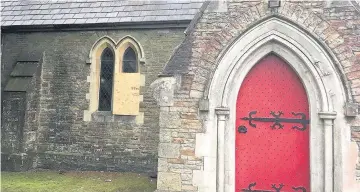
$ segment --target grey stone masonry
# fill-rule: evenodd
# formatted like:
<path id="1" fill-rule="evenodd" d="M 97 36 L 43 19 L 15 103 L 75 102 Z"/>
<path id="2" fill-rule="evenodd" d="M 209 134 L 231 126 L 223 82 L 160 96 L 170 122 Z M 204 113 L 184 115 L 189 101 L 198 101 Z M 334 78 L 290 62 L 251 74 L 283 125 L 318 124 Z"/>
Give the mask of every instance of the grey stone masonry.
<path id="1" fill-rule="evenodd" d="M 29 92 L 26 97 L 27 105 L 22 104 L 20 99 L 26 96 L 10 94 L 2 95 L 3 109 L 2 130 L 8 132 L 8 137 L 2 134 L 2 151 L 6 151 L 10 154 L 21 152 L 21 154 L 34 154 L 34 167 L 54 169 L 77 170 L 130 171 L 139 172 L 154 172 L 157 167 L 159 135 L 159 117 L 160 111 L 149 87 L 151 83 L 155 81 L 175 48 L 184 39 L 183 28 L 178 29 L 147 29 L 125 30 L 37 32 L 23 33 L 2 33 L 2 50 L 1 65 L 2 91 L 7 84 L 17 70 L 20 53 L 27 53 L 36 52 L 43 53 L 40 77 L 36 79 L 33 92 Z M 95 43 L 105 35 L 117 42 L 127 36 L 131 36 L 141 44 L 144 51 L 144 59 L 146 63 L 140 65 L 139 70 L 144 79 L 144 86 L 140 86 L 140 95 L 144 96 L 140 104 L 141 123 L 138 123 L 135 116 L 114 116 L 114 121 L 106 119 L 113 116 L 97 112 L 94 120 L 84 121 L 84 110 L 88 109 L 90 100 L 86 99 L 90 84 L 88 78 L 92 64 L 88 62 L 90 50 Z M 12 160 L 3 165 L 11 170 L 16 169 L 6 165 L 20 165 Z M 18 142 L 21 138 L 23 142 L 23 150 Z M 18 134 L 17 130 L 23 130 L 23 134 Z M 178 155 L 176 151 L 172 156 Z M 23 106 L 22 110 L 17 106 Z M 21 157 L 13 160 L 21 160 Z M 16 104 L 15 109 L 11 106 Z M 9 146 L 12 142 L 14 146 Z"/>

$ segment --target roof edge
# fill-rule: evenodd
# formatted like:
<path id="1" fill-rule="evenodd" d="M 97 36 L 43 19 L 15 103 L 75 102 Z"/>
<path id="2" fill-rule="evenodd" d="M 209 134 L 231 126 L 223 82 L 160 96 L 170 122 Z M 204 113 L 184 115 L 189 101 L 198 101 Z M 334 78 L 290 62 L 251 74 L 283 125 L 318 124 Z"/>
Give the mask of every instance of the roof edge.
<path id="1" fill-rule="evenodd" d="M 350 0 L 350 2 L 354 8 L 359 14 L 360 12 L 360 1 L 352 0 Z"/>
<path id="2" fill-rule="evenodd" d="M 202 16 L 204 12 L 210 3 L 210 1 L 208 0 L 206 1 L 202 4 L 202 5 L 200 9 L 196 14 L 186 29 L 184 33 L 185 33 L 185 35 L 191 34 L 189 33 L 194 29 L 195 25 L 199 22 L 198 21 Z"/>
<path id="3" fill-rule="evenodd" d="M 1 26 L 2 33 L 23 32 L 36 32 L 59 31 L 71 31 L 94 30 L 98 30 L 121 29 L 149 29 L 172 28 L 187 28 L 191 21 L 192 20 L 176 20 L 172 21 L 162 21 L 140 22 L 132 22 L 110 23 L 102 23 L 80 24 L 66 24 L 44 25 L 23 25 Z"/>
<path id="4" fill-rule="evenodd" d="M 164 66 L 162 70 L 158 75 L 158 77 L 165 77 L 174 76 L 174 73 L 169 73 L 171 72 L 166 71 L 167 67 L 173 62 L 175 62 L 174 59 L 175 55 L 183 49 L 185 49 L 184 46 L 184 45 L 188 43 L 190 37 L 191 39 L 191 34 L 195 28 L 197 24 L 203 15 L 205 11 L 209 5 L 210 4 L 210 0 L 206 0 L 202 5 L 200 9 L 196 14 L 187 27 L 184 32 L 185 36 L 185 37 L 181 43 L 174 49 L 170 57 Z"/>

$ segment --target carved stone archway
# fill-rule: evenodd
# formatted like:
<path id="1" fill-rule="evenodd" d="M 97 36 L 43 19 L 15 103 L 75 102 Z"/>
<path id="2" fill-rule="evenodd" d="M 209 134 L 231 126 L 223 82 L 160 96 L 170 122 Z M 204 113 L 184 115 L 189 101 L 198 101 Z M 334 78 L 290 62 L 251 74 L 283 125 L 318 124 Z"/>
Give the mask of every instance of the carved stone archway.
<path id="1" fill-rule="evenodd" d="M 292 68 L 297 72 L 303 83 L 308 96 L 311 122 L 310 141 L 310 151 L 311 191 L 338 192 L 345 191 L 344 182 L 348 179 L 354 179 L 347 176 L 345 163 L 350 144 L 350 129 L 346 122 L 344 114 L 344 106 L 347 100 L 346 90 L 331 57 L 322 46 L 318 44 L 315 40 L 296 26 L 280 19 L 273 17 L 262 22 L 248 31 L 237 39 L 222 55 L 208 90 L 209 108 L 209 120 L 207 124 L 208 130 L 218 130 L 207 133 L 210 138 L 218 141 L 211 146 L 215 151 L 210 153 L 215 155 L 216 161 L 204 164 L 204 174 L 208 170 L 216 170 L 216 176 L 204 176 L 209 178 L 216 177 L 218 192 L 231 192 L 235 190 L 235 132 L 236 102 L 238 91 L 244 78 L 253 66 L 262 58 L 270 53 L 274 53 L 289 63 Z"/>

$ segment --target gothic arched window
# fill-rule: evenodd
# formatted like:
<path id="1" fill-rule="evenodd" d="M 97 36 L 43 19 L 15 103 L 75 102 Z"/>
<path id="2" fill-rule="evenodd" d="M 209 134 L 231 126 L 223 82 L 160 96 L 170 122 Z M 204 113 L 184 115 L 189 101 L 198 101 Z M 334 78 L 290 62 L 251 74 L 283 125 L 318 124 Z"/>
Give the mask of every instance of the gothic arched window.
<path id="1" fill-rule="evenodd" d="M 105 48 L 102 53 L 101 56 L 101 65 L 100 80 L 99 101 L 99 106 L 98 110 L 101 111 L 111 111 L 112 103 L 112 94 L 113 84 L 114 64 L 114 55 L 113 51 L 109 48 Z"/>
<path id="2" fill-rule="evenodd" d="M 137 73 L 138 71 L 137 60 L 135 51 L 130 47 L 128 47 L 125 51 L 123 56 L 123 60 L 122 69 L 123 73 Z"/>

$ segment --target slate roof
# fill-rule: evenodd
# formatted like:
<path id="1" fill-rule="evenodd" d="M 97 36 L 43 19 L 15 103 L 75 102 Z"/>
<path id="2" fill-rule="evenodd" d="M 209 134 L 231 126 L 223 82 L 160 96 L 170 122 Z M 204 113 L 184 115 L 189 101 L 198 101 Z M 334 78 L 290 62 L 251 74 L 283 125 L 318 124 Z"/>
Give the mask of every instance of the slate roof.
<path id="1" fill-rule="evenodd" d="M 78 24 L 107 23 L 122 23 L 145 22 L 178 21 L 190 21 L 198 11 L 204 1 L 205 0 L 120 0 L 1 0 L 1 26 L 21 26 L 44 25 Z"/>

